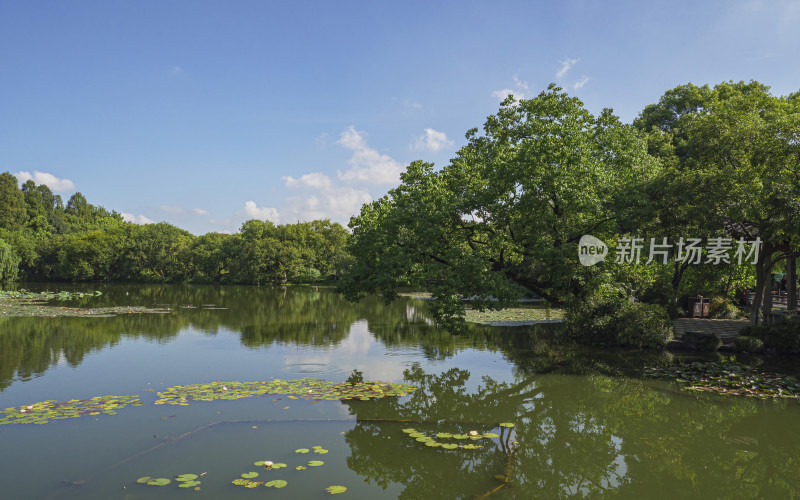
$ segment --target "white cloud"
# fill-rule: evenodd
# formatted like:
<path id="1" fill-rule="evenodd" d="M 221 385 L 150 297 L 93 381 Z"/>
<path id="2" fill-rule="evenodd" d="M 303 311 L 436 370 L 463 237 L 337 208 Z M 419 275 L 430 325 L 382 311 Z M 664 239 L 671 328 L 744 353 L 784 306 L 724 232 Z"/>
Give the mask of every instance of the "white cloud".
<path id="1" fill-rule="evenodd" d="M 515 89 L 506 88 L 501 90 L 493 91 L 491 95 L 499 101 L 502 101 L 506 99 L 508 95 L 513 95 L 518 100 L 525 99 L 529 89 L 527 81 L 520 80 L 517 74 L 513 78 L 515 86 Z"/>
<path id="2" fill-rule="evenodd" d="M 209 212 L 206 210 L 199 208 L 194 208 L 193 207 L 192 212 L 198 215 L 209 215 Z"/>
<path id="3" fill-rule="evenodd" d="M 33 180 L 38 185 L 44 184 L 54 191 L 59 192 L 71 191 L 75 190 L 75 185 L 70 179 L 60 179 L 49 173 L 47 173 L 36 171 L 31 175 L 31 173 L 27 171 L 21 171 L 14 174 L 14 175 L 22 185 L 29 180 Z"/>
<path id="4" fill-rule="evenodd" d="M 453 141 L 448 139 L 444 132 L 440 132 L 430 128 L 426 128 L 424 135 L 415 138 L 415 139 L 410 146 L 410 149 L 417 150 L 422 150 L 426 149 L 434 152 L 444 148 L 453 146 Z"/>
<path id="5" fill-rule="evenodd" d="M 158 207 L 163 211 L 172 214 L 181 214 L 185 213 L 185 209 L 179 206 L 160 205 L 162 206 Z"/>
<path id="6" fill-rule="evenodd" d="M 298 179 L 296 179 L 291 176 L 285 176 L 281 178 L 285 181 L 287 187 L 291 188 L 298 187 L 323 188 L 331 187 L 331 179 L 326 175 L 320 172 L 313 172 L 315 173 L 304 174 Z"/>
<path id="7" fill-rule="evenodd" d="M 403 104 L 405 108 L 410 109 L 418 109 L 422 107 L 418 102 L 408 100 L 404 100 Z"/>
<path id="8" fill-rule="evenodd" d="M 568 72 L 580 59 L 573 59 L 567 58 L 566 60 L 561 62 L 562 66 L 560 70 L 554 75 L 558 78 L 562 78 L 566 76 Z"/>
<path id="9" fill-rule="evenodd" d="M 372 198 L 367 190 L 343 186 L 331 186 L 323 189 L 318 193 L 304 197 L 290 197 L 285 200 L 290 206 L 283 210 L 285 220 L 312 220 L 329 218 L 335 220 L 347 221 L 350 217 L 359 213 L 363 204 L 372 202 Z"/>
<path id="10" fill-rule="evenodd" d="M 578 89 L 582 88 L 585 84 L 589 82 L 590 78 L 585 75 L 582 75 L 580 79 L 576 82 L 573 85 L 573 89 L 577 90 Z"/>
<path id="11" fill-rule="evenodd" d="M 351 126 L 341 133 L 338 144 L 354 152 L 348 162 L 352 168 L 345 172 L 338 171 L 338 179 L 350 181 L 354 180 L 374 184 L 398 184 L 401 173 L 406 169 L 401 164 L 387 155 L 382 154 L 367 145 L 365 138 L 366 134 Z"/>
<path id="12" fill-rule="evenodd" d="M 269 220 L 270 221 L 277 224 L 279 220 L 279 213 L 277 209 L 268 207 L 258 207 L 256 203 L 252 201 L 247 201 L 245 204 L 245 212 L 248 217 L 265 221 Z"/>
<path id="13" fill-rule="evenodd" d="M 134 216 L 133 214 L 129 213 L 121 212 L 120 214 L 125 222 L 137 224 L 151 224 L 155 222 L 148 218 L 143 215 Z"/>

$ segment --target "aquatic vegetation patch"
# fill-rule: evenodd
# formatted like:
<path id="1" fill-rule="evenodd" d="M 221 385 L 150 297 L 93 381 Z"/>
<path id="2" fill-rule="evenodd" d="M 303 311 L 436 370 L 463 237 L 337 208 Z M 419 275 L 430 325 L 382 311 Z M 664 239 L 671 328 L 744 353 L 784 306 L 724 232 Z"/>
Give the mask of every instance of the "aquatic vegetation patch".
<path id="1" fill-rule="evenodd" d="M 344 493 L 348 490 L 345 486 L 337 485 L 333 485 L 326 488 L 325 487 L 325 491 L 331 494 L 331 495 Z"/>
<path id="2" fill-rule="evenodd" d="M 15 300 L 69 300 L 79 298 L 99 296 L 103 294 L 101 291 L 87 292 L 70 292 L 66 291 L 52 292 L 32 292 L 25 289 L 4 291 L 0 290 L 0 300 L 10 299 Z"/>
<path id="3" fill-rule="evenodd" d="M 477 441 L 483 439 L 492 439 L 501 437 L 500 434 L 490 432 L 480 433 L 474 430 L 464 434 L 445 432 L 436 432 L 433 436 L 429 436 L 423 432 L 413 428 L 405 428 L 401 431 L 411 439 L 424 444 L 426 447 L 437 448 L 441 448 L 447 450 L 463 449 L 468 450 L 481 449 L 481 445 L 470 443 L 463 444 L 458 442 L 444 442 L 440 441 L 450 439 L 458 441 L 466 441 L 464 440 Z M 515 424 L 505 422 L 499 426 L 510 428 Z"/>
<path id="4" fill-rule="evenodd" d="M 368 400 L 394 396 L 404 396 L 414 391 L 416 387 L 409 385 L 375 381 L 352 384 L 345 382 L 333 382 L 311 378 L 288 380 L 276 379 L 268 381 L 244 382 L 216 382 L 169 387 L 165 392 L 158 392 L 159 399 L 154 404 L 188 405 L 188 400 L 197 401 L 232 400 L 269 395 L 288 395 L 292 399 L 335 400 L 344 400 L 351 399 Z"/>
<path id="5" fill-rule="evenodd" d="M 75 399 L 64 402 L 50 400 L 23 406 L 19 408 L 12 407 L 0 411 L 0 415 L 4 415 L 0 420 L 0 425 L 9 424 L 43 424 L 53 420 L 80 417 L 86 415 L 98 415 L 102 413 L 108 415 L 116 415 L 117 411 L 129 405 L 141 407 L 142 403 L 138 395 L 128 396 L 114 396 L 106 395 L 84 400 Z"/>
<path id="6" fill-rule="evenodd" d="M 563 320 L 564 314 L 561 309 L 552 309 L 542 306 L 535 305 L 510 308 L 494 311 L 486 310 L 482 312 L 474 309 L 465 309 L 465 320 L 468 322 L 488 325 L 493 326 L 513 326 L 518 323 L 523 323 Z"/>
<path id="7" fill-rule="evenodd" d="M 684 365 L 674 365 L 666 368 L 656 367 L 645 368 L 645 376 L 655 378 L 666 378 L 685 385 L 684 389 L 695 391 L 706 391 L 729 395 L 762 398 L 800 398 L 800 381 L 790 376 L 761 371 L 751 367 L 731 364 L 723 364 L 715 362 L 695 362 Z"/>

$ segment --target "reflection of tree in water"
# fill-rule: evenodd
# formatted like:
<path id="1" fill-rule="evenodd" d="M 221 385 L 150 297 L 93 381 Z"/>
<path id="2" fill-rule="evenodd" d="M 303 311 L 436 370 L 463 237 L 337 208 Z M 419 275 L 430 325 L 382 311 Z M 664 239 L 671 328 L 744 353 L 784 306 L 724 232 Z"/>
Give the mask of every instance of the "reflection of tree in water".
<path id="1" fill-rule="evenodd" d="M 175 337 L 182 330 L 192 328 L 208 334 L 216 334 L 221 329 L 240 334 L 243 345 L 255 348 L 276 343 L 310 345 L 324 347 L 335 346 L 347 336 L 353 323 L 362 318 L 403 318 L 394 310 L 406 311 L 403 304 L 385 304 L 379 300 L 365 300 L 358 304 L 349 303 L 331 289 L 311 287 L 206 286 L 200 285 L 58 285 L 30 286 L 29 288 L 39 290 L 103 291 L 101 296 L 52 303 L 59 306 L 88 308 L 126 306 L 169 307 L 173 311 L 168 314 L 133 314 L 102 318 L 52 318 L 30 317 L 0 318 L 0 389 L 7 387 L 15 376 L 25 379 L 42 373 L 62 359 L 74 366 L 80 365 L 86 354 L 119 343 L 122 338 L 144 338 L 164 341 Z"/>
<path id="2" fill-rule="evenodd" d="M 603 376 L 538 375 L 520 376 L 515 383 L 499 383 L 486 376 L 475 390 L 467 389 L 469 372 L 454 368 L 439 375 L 425 374 L 418 365 L 405 373 L 405 381 L 421 388 L 405 401 L 345 402 L 360 421 L 345 437 L 352 450 L 347 465 L 368 480 L 386 487 L 390 482 L 404 485 L 402 498 L 464 498 L 485 492 L 501 483 L 492 476 L 503 473 L 508 456 L 501 440 L 479 440 L 485 447 L 479 450 L 432 450 L 402 434 L 403 426 L 423 430 L 430 436 L 436 432 L 487 432 L 503 421 L 515 422 L 511 474 L 507 494 L 514 498 L 580 498 L 584 497 L 661 498 L 789 498 L 800 493 L 797 474 L 800 451 L 800 433 L 794 424 L 798 408 L 784 408 L 787 404 L 687 394 L 639 380 Z"/>

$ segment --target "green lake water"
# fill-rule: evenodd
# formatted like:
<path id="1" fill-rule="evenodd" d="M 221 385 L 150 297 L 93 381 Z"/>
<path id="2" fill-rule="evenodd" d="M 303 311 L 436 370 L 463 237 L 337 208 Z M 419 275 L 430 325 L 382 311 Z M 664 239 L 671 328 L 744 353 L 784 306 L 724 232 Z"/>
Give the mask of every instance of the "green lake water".
<path id="1" fill-rule="evenodd" d="M 793 400 L 757 400 L 683 391 L 678 384 L 642 378 L 643 366 L 671 364 L 681 360 L 670 353 L 566 349 L 547 341 L 552 325 L 511 328 L 475 326 L 467 335 L 453 336 L 433 327 L 423 301 L 403 299 L 389 305 L 376 298 L 351 305 L 328 288 L 298 287 L 131 286 L 55 287 L 49 289 L 102 290 L 104 295 L 60 303 L 70 307 L 145 306 L 169 308 L 169 313 L 90 318 L 0 318 L 0 409 L 50 400 L 63 401 L 106 395 L 140 395 L 142 406 L 122 408 L 117 415 L 98 414 L 37 424 L 0 425 L 0 499 L 222 499 L 253 498 L 318 499 L 331 497 L 324 488 L 334 485 L 346 486 L 342 499 L 564 498 L 800 498 L 800 404 Z M 410 395 L 373 400 L 316 401 L 275 395 L 227 401 L 191 402 L 187 406 L 155 405 L 156 393 L 171 386 L 219 381 L 263 381 L 309 377 L 341 382 L 360 372 L 364 379 L 410 384 L 420 388 Z M 480 449 L 429 447 L 402 430 L 411 428 L 432 437 L 437 433 L 500 435 L 481 439 L 435 438 L 443 443 L 478 444 Z M 203 474 L 199 491 L 172 484 L 160 487 L 136 483 L 141 476 L 173 478 L 184 473 Z M 231 482 L 250 470 L 260 473 L 256 481 L 286 480 L 285 488 L 244 488 Z M 797 375 L 797 359 L 747 360 Z M 286 468 L 269 470 L 253 465 L 262 459 L 287 464 Z M 300 454 L 293 450 L 317 446 L 329 452 Z M 325 465 L 295 470 L 311 460 L 323 460 Z"/>

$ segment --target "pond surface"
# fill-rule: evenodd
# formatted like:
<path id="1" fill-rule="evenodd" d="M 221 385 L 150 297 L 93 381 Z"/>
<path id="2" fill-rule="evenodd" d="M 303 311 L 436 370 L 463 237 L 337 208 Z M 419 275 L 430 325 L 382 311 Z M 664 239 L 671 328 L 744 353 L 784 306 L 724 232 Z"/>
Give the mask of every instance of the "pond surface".
<path id="1" fill-rule="evenodd" d="M 103 413 L 33 425 L 0 425 L 0 497 L 14 499 L 303 498 L 328 498 L 325 488 L 340 484 L 348 489 L 340 498 L 368 499 L 391 498 L 800 498 L 800 404 L 793 400 L 756 400 L 682 391 L 676 383 L 642 378 L 643 366 L 675 363 L 671 353 L 578 351 L 552 345 L 546 327 L 478 327 L 459 337 L 431 327 L 424 301 L 403 299 L 387 306 L 377 298 L 350 305 L 330 289 L 309 287 L 119 286 L 102 286 L 103 295 L 59 304 L 77 307 L 148 306 L 170 308 L 166 314 L 131 314 L 112 317 L 0 318 L 0 409 L 50 400 L 65 401 L 108 395 L 138 395 L 143 405 L 121 408 L 115 416 Z M 188 405 L 155 405 L 158 392 L 177 385 L 312 377 L 335 382 L 360 379 L 417 385 L 418 390 L 405 396 L 368 400 L 327 401 L 272 395 L 234 400 L 188 401 Z M 260 474 L 252 481 L 286 480 L 285 488 L 245 488 L 231 483 L 248 471 Z M 201 473 L 199 491 L 180 487 L 174 476 Z M 166 487 L 136 483 L 142 476 L 172 479 Z M 454 449 L 429 446 L 418 437 L 461 446 Z M 268 460 L 288 467 L 268 470 L 253 463 Z M 470 431 L 489 437 L 459 440 L 447 434 L 469 435 Z M 93 290 L 98 287 L 54 287 L 50 289 Z M 782 359 L 785 370 L 797 361 Z M 312 459 L 325 462 L 320 466 L 307 466 Z M 328 453 L 313 453 L 314 445 Z"/>

